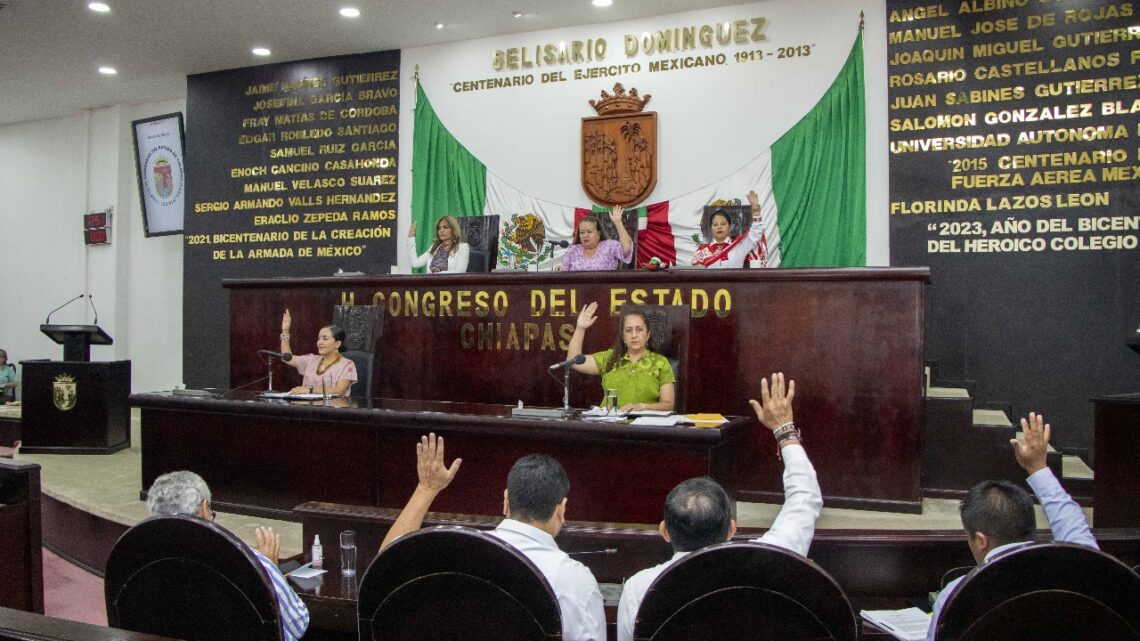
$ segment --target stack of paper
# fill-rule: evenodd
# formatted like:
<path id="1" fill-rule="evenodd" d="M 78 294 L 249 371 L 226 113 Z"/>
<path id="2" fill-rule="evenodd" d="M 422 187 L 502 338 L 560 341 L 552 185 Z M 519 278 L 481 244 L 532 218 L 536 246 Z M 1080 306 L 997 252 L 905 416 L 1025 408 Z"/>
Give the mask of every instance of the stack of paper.
<path id="1" fill-rule="evenodd" d="M 715 428 L 728 421 L 723 415 L 714 413 L 685 414 L 685 420 L 692 423 L 695 427 L 704 428 Z"/>
<path id="2" fill-rule="evenodd" d="M 926 637 L 931 621 L 931 616 L 917 608 L 912 607 L 900 610 L 863 610 L 859 612 L 863 620 L 889 633 L 896 638 L 905 641 L 923 641 Z"/>

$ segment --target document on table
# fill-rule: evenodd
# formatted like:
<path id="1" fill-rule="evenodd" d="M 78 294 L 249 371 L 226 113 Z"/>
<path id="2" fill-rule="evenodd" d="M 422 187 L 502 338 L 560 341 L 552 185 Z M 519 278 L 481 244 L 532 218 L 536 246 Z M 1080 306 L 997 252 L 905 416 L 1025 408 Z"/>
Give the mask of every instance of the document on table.
<path id="1" fill-rule="evenodd" d="M 639 426 L 673 426 L 686 421 L 685 417 L 681 415 L 643 415 L 633 420 L 630 425 Z"/>
<path id="2" fill-rule="evenodd" d="M 896 638 L 905 641 L 922 641 L 926 638 L 932 616 L 915 607 L 898 610 L 860 610 L 860 616 L 867 622 L 889 633 Z"/>

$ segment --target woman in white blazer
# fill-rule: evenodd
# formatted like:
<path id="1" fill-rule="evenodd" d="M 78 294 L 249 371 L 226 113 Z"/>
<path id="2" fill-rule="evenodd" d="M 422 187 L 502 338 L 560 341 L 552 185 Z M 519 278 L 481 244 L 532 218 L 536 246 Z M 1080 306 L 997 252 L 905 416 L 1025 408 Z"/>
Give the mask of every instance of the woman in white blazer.
<path id="1" fill-rule="evenodd" d="M 446 215 L 437 220 L 435 239 L 428 250 L 417 256 L 415 239 L 416 229 L 414 222 L 410 227 L 408 235 L 408 244 L 411 264 L 413 268 L 428 267 L 431 273 L 463 273 L 467 271 L 470 253 L 470 246 L 462 240 L 462 234 L 457 219 L 450 215 Z"/>

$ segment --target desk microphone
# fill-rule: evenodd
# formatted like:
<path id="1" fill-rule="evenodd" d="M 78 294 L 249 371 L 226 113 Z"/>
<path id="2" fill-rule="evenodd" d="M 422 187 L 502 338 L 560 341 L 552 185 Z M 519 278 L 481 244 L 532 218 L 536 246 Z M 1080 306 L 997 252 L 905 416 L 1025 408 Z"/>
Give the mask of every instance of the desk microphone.
<path id="1" fill-rule="evenodd" d="M 580 354 L 572 358 L 553 365 L 549 366 L 549 370 L 555 370 L 561 368 L 569 367 L 582 364 L 586 361 L 586 357 L 584 354 Z"/>
<path id="2" fill-rule="evenodd" d="M 44 323 L 45 325 L 49 324 L 50 319 L 51 315 L 75 301 L 79 299 L 84 297 L 86 295 L 81 293 L 81 294 L 73 298 L 56 308 L 51 311 L 47 316 Z"/>
<path id="3" fill-rule="evenodd" d="M 272 357 L 277 358 L 283 361 L 287 362 L 291 360 L 293 356 L 291 353 L 287 352 L 283 353 L 269 350 L 261 349 L 263 350 L 258 350 L 258 354 Z"/>
<path id="4" fill-rule="evenodd" d="M 546 241 L 553 247 L 568 248 L 570 244 L 570 242 L 566 240 L 550 240 Z"/>

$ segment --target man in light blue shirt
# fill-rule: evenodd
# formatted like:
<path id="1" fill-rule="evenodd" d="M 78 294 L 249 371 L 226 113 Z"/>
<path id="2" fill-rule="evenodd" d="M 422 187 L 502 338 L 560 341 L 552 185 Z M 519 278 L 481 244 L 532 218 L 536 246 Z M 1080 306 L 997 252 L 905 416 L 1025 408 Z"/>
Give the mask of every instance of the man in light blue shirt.
<path id="1" fill-rule="evenodd" d="M 1005 481 L 985 481 L 971 488 L 959 508 L 969 547 L 976 561 L 980 565 L 1009 550 L 1031 544 L 1036 525 L 1032 497 L 1020 487 Z M 1020 420 L 1024 440 L 1010 440 L 1015 458 L 1028 474 L 1027 482 L 1035 493 L 1044 511 L 1055 541 L 1084 545 L 1095 549 L 1099 548 L 1080 507 L 1065 491 L 1046 464 L 1047 450 L 1051 427 L 1044 423 L 1042 416 L 1032 413 Z M 949 584 L 941 591 L 934 602 L 930 627 L 927 636 L 928 641 L 933 641 L 939 615 L 947 600 L 961 581 L 962 576 Z"/>

